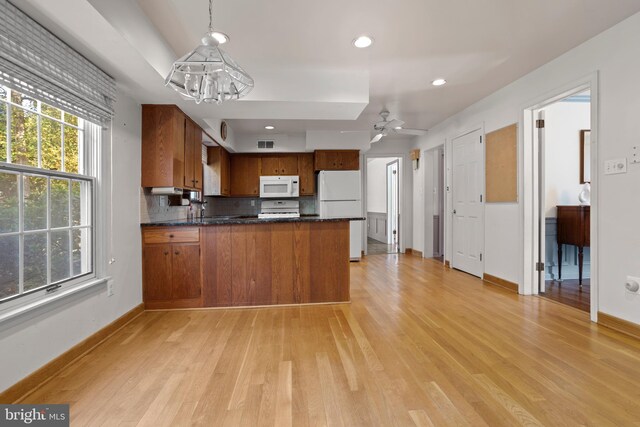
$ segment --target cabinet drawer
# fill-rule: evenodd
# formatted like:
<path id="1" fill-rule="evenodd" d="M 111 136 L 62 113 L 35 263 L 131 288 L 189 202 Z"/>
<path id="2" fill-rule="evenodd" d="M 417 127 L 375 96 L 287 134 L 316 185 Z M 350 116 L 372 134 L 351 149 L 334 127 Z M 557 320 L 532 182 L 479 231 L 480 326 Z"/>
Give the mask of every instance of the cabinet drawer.
<path id="1" fill-rule="evenodd" d="M 179 228 L 170 228 L 148 229 L 144 230 L 143 237 L 143 244 L 178 243 L 200 242 L 199 228 L 185 228 L 181 227 Z"/>

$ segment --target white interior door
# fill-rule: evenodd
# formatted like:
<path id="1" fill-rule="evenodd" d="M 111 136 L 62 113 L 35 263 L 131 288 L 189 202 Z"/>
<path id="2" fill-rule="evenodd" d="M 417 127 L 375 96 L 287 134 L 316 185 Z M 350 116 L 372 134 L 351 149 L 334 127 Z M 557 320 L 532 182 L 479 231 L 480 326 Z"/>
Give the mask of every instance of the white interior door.
<path id="1" fill-rule="evenodd" d="M 457 138 L 452 141 L 453 154 L 452 159 L 452 178 L 453 216 L 452 267 L 467 272 L 481 278 L 484 271 L 483 267 L 484 227 L 483 203 L 484 181 L 484 160 L 482 134 L 480 129 Z"/>

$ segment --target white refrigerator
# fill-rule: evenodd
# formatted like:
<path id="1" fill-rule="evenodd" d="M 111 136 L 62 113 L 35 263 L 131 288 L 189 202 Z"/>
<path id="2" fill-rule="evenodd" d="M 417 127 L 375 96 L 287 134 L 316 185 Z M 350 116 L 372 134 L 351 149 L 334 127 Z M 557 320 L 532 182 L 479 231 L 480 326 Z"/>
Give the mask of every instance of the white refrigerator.
<path id="1" fill-rule="evenodd" d="M 319 215 L 322 217 L 334 218 L 347 217 L 362 217 L 361 178 L 360 171 L 320 171 L 318 179 L 318 195 Z M 362 221 L 351 221 L 350 226 L 350 257 L 352 261 L 359 261 L 361 257 L 362 243 Z"/>

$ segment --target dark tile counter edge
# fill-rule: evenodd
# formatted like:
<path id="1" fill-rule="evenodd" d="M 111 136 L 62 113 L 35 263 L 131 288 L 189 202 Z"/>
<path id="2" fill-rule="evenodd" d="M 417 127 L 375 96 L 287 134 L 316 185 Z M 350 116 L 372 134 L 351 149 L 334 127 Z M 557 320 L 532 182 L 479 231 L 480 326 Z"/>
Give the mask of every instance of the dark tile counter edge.
<path id="1" fill-rule="evenodd" d="M 214 218 L 206 218 L 202 220 L 173 220 L 143 223 L 140 224 L 141 227 L 164 226 L 202 226 L 225 225 L 252 224 L 277 223 L 302 222 L 330 222 L 353 221 L 364 221 L 365 217 L 332 218 L 310 217 L 301 217 L 299 218 L 270 218 L 266 219 L 254 218 L 222 218 L 218 219 Z"/>

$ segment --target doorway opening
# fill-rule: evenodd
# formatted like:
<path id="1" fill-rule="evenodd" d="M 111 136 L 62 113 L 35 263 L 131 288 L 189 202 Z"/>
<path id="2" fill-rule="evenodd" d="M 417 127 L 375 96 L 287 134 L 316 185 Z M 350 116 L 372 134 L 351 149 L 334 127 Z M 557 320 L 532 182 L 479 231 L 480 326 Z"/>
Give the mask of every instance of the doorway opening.
<path id="1" fill-rule="evenodd" d="M 366 167 L 367 171 L 366 177 L 367 195 L 367 255 L 384 254 L 395 254 L 399 252 L 401 235 L 400 194 L 400 157 L 382 157 L 380 158 L 368 158 Z"/>
<path id="2" fill-rule="evenodd" d="M 444 146 L 438 146 L 424 152 L 424 159 L 423 164 L 419 166 L 424 168 L 425 184 L 425 217 L 424 258 L 434 258 L 444 262 L 444 221 L 445 169 Z"/>
<path id="3" fill-rule="evenodd" d="M 589 312 L 590 308 L 591 273 L 590 212 L 591 162 L 591 90 L 584 90 L 548 105 L 538 110 L 539 172 L 539 204 L 540 208 L 539 257 L 542 263 L 538 278 L 539 295 L 546 298 Z"/>

